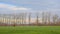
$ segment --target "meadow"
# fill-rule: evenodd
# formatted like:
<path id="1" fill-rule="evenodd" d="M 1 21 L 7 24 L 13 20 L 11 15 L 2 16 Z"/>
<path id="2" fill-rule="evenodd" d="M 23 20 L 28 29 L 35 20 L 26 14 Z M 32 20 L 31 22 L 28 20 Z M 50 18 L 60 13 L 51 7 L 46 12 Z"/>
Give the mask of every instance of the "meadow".
<path id="1" fill-rule="evenodd" d="M 0 34 L 60 34 L 60 26 L 14 26 L 16 27 L 10 26 L 0 26 Z"/>

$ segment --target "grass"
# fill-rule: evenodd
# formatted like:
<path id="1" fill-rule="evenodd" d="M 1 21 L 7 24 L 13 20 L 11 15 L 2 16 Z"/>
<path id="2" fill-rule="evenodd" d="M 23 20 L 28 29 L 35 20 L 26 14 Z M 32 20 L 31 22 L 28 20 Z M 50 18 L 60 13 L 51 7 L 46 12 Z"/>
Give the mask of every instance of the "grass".
<path id="1" fill-rule="evenodd" d="M 0 34 L 60 34 L 60 26 L 15 26 L 17 27 L 9 26 L 0 26 Z"/>

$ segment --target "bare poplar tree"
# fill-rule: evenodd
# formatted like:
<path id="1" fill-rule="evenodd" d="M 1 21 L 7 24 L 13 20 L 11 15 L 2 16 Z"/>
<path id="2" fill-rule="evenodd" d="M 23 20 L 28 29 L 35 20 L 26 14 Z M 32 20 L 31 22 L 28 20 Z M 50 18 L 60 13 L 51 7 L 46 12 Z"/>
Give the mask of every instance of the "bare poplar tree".
<path id="1" fill-rule="evenodd" d="M 24 24 L 26 24 L 26 21 L 27 13 L 24 13 Z"/>
<path id="2" fill-rule="evenodd" d="M 42 12 L 42 23 L 43 25 L 45 20 L 44 19 L 44 12 Z"/>
<path id="3" fill-rule="evenodd" d="M 28 16 L 29 20 L 29 26 L 31 22 L 30 23 L 31 19 L 31 14 L 30 12 Z"/>
<path id="4" fill-rule="evenodd" d="M 14 14 L 13 15 L 14 23 L 13 25 L 15 28 L 16 24 L 16 13 Z"/>
<path id="5" fill-rule="evenodd" d="M 44 12 L 44 23 L 47 24 L 47 20 L 48 16 L 47 13 L 49 12 Z"/>
<path id="6" fill-rule="evenodd" d="M 58 17 L 57 23 L 60 25 L 60 17 Z"/>
<path id="7" fill-rule="evenodd" d="M 51 13 L 48 13 L 48 21 L 50 25 L 50 21 Z"/>
<path id="8" fill-rule="evenodd" d="M 53 23 L 56 24 L 58 17 L 58 15 L 56 13 L 53 17 Z"/>
<path id="9" fill-rule="evenodd" d="M 24 19 L 22 14 L 22 24 L 23 26 L 24 20 L 23 19 Z"/>
<path id="10" fill-rule="evenodd" d="M 36 22 L 38 26 L 39 24 L 39 13 L 37 11 L 36 16 Z"/>

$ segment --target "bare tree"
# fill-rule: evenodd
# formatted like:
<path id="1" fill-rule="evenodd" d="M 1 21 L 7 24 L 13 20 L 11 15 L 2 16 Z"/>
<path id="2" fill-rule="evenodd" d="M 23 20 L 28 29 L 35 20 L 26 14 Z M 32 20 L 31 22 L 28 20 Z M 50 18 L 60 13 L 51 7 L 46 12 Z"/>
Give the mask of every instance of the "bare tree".
<path id="1" fill-rule="evenodd" d="M 39 24 L 39 13 L 37 11 L 36 16 L 36 22 L 38 26 Z"/>
<path id="2" fill-rule="evenodd" d="M 26 21 L 27 13 L 24 13 L 24 24 L 26 24 Z"/>
<path id="3" fill-rule="evenodd" d="M 48 21 L 50 24 L 50 18 L 51 14 L 48 12 L 42 12 L 42 23 L 47 24 L 48 24 Z"/>
<path id="4" fill-rule="evenodd" d="M 57 23 L 58 15 L 56 13 L 53 17 L 53 23 L 56 24 L 57 24 L 56 21 Z"/>
<path id="5" fill-rule="evenodd" d="M 58 17 L 57 24 L 59 24 L 60 26 L 60 17 Z"/>
<path id="6" fill-rule="evenodd" d="M 20 17 L 21 24 L 23 25 L 24 19 L 23 17 L 25 16 L 23 14 L 25 13 L 20 13 L 19 17 Z"/>
<path id="7" fill-rule="evenodd" d="M 44 24 L 47 24 L 47 12 L 44 12 Z"/>
<path id="8" fill-rule="evenodd" d="M 28 16 L 29 18 L 29 26 L 31 22 L 30 23 L 31 19 L 31 14 L 30 12 Z"/>
<path id="9" fill-rule="evenodd" d="M 44 23 L 44 12 L 42 12 L 42 23 Z"/>
<path id="10" fill-rule="evenodd" d="M 42 23 L 45 24 L 47 23 L 47 12 L 42 12 Z"/>
<path id="11" fill-rule="evenodd" d="M 14 25 L 13 25 L 15 28 L 16 19 L 14 14 Z"/>
<path id="12" fill-rule="evenodd" d="M 50 25 L 50 20 L 51 14 L 52 13 L 48 12 L 47 17 L 48 22 Z"/>

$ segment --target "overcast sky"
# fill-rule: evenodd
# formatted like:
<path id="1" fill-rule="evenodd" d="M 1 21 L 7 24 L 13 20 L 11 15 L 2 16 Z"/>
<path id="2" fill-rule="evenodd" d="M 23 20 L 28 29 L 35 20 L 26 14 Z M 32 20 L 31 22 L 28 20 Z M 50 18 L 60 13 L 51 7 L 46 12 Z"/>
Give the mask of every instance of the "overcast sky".
<path id="1" fill-rule="evenodd" d="M 48 11 L 54 13 L 54 12 L 60 14 L 60 0 L 0 0 L 0 13 L 9 13 L 7 14 L 11 13 L 15 13 L 26 12 L 37 12 Z"/>

